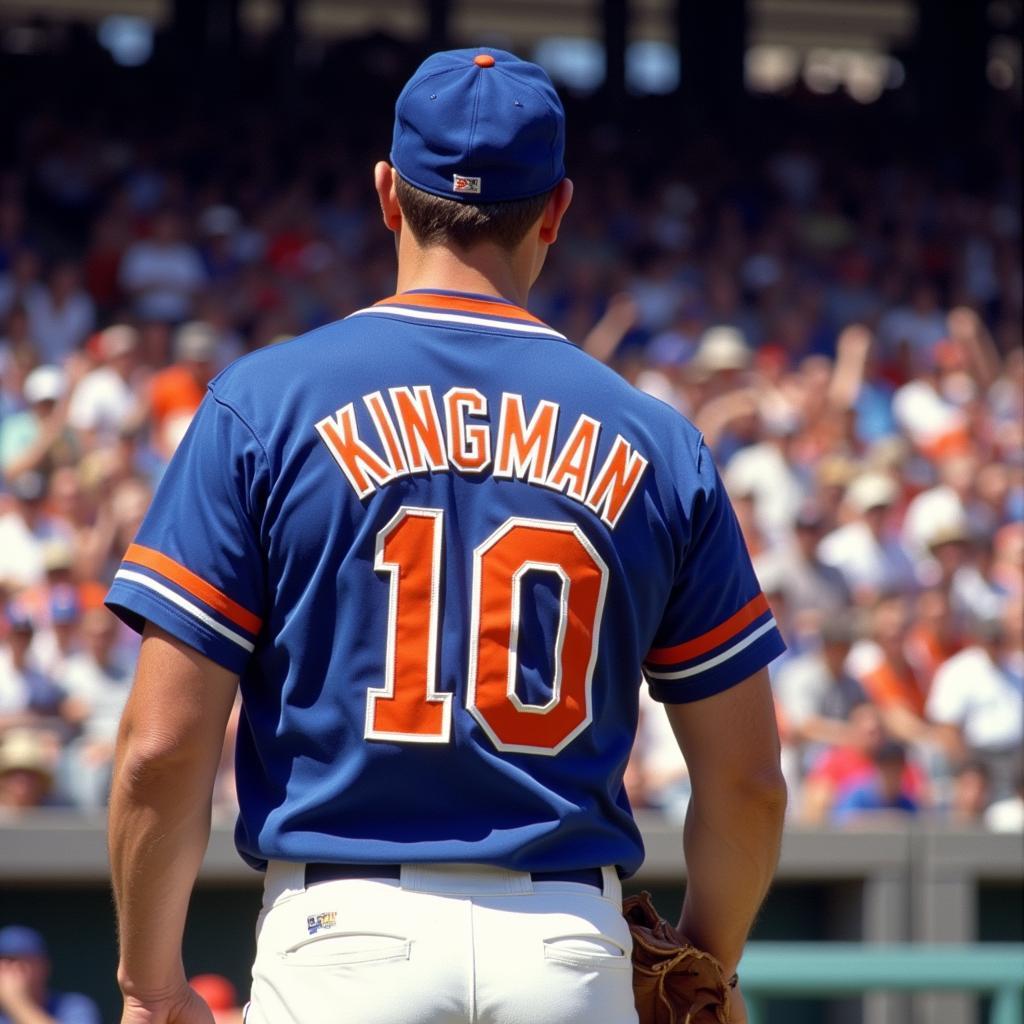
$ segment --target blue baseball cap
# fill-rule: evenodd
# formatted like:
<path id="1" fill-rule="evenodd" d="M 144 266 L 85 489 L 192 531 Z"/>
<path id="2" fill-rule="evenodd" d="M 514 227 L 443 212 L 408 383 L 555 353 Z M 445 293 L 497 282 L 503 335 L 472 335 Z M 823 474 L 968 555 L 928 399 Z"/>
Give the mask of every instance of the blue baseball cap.
<path id="1" fill-rule="evenodd" d="M 425 60 L 405 86 L 397 100 L 391 162 L 402 178 L 418 189 L 448 199 L 472 203 L 487 203 L 525 199 L 548 192 L 564 178 L 564 109 L 552 83 L 542 68 L 500 49 L 463 49 L 436 53 Z"/>
<path id="2" fill-rule="evenodd" d="M 40 933 L 26 926 L 12 925 L 0 929 L 0 957 L 14 958 L 23 957 L 48 957 L 48 950 L 45 941 Z"/>

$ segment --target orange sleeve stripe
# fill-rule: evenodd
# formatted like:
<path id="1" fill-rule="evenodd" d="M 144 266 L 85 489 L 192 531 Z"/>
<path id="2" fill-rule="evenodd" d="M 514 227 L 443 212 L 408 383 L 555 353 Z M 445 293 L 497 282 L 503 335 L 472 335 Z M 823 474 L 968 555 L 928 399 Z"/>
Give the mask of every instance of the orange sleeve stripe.
<path id="1" fill-rule="evenodd" d="M 708 652 L 726 642 L 765 613 L 771 610 L 765 594 L 760 593 L 729 618 L 716 627 L 696 638 L 673 647 L 656 649 L 651 649 L 645 662 L 655 665 L 668 665 L 686 661 Z"/>
<path id="2" fill-rule="evenodd" d="M 387 298 L 376 303 L 377 306 L 399 305 L 419 306 L 428 308 L 495 316 L 543 325 L 543 322 L 522 308 L 504 303 L 471 298 L 417 293 L 413 294 L 407 293 Z"/>
<path id="3" fill-rule="evenodd" d="M 159 573 L 179 586 L 237 625 L 253 634 L 257 634 L 261 628 L 262 620 L 207 582 L 171 558 L 156 550 L 137 544 L 131 544 L 124 557 L 125 561 L 134 563 Z"/>

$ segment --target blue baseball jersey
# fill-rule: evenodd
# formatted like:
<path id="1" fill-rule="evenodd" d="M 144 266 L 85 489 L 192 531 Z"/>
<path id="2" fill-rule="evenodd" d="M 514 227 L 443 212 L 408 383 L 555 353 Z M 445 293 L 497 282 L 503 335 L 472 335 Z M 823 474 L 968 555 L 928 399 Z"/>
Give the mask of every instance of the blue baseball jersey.
<path id="1" fill-rule="evenodd" d="M 622 782 L 637 724 L 641 669 L 656 700 L 673 703 L 701 699 L 742 681 L 782 652 L 784 646 L 756 580 L 729 501 L 699 432 L 674 410 L 637 390 L 521 308 L 494 298 L 420 290 L 400 295 L 294 340 L 243 357 L 215 378 L 112 585 L 107 604 L 136 630 L 150 621 L 240 676 L 243 707 L 237 743 L 238 849 L 256 867 L 271 859 L 358 863 L 475 862 L 534 872 L 616 864 L 625 876 L 637 869 L 644 853 Z"/>

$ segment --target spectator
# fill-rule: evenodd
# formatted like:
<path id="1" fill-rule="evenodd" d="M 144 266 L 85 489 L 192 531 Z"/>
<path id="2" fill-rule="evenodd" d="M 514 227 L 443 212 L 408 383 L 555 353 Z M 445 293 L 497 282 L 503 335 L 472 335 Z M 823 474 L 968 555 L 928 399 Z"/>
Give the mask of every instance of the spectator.
<path id="1" fill-rule="evenodd" d="M 181 218 L 172 210 L 165 210 L 156 215 L 150 237 L 133 243 L 127 250 L 120 265 L 119 278 L 121 286 L 133 299 L 136 313 L 141 319 L 178 323 L 187 319 L 191 313 L 195 297 L 205 282 L 206 274 L 199 253 L 184 237 L 184 228 Z"/>
<path id="2" fill-rule="evenodd" d="M 826 620 L 821 627 L 821 650 L 812 651 L 786 661 L 779 669 L 775 683 L 775 691 L 785 717 L 790 740 L 802 746 L 804 765 L 811 766 L 827 747 L 850 745 L 856 741 L 857 729 L 849 720 L 851 711 L 866 700 L 862 687 L 847 671 L 846 662 L 852 645 L 857 636 L 857 627 L 847 618 L 839 617 Z"/>
<path id="3" fill-rule="evenodd" d="M 52 735 L 28 728 L 13 728 L 0 733 L 0 816 L 11 816 L 50 805 L 59 747 Z M 4 1004 L 0 995 L 0 1010 Z"/>
<path id="4" fill-rule="evenodd" d="M 93 300 L 82 286 L 79 265 L 72 261 L 63 261 L 56 264 L 51 273 L 48 285 L 26 295 L 24 300 L 31 330 L 40 362 L 58 364 L 81 344 L 94 328 L 96 316 Z"/>
<path id="5" fill-rule="evenodd" d="M 103 330 L 96 339 L 95 347 L 99 365 L 84 375 L 71 400 L 68 412 L 68 424 L 77 431 L 86 449 L 93 449 L 104 443 L 108 444 L 124 430 L 139 426 L 144 414 L 137 397 L 144 388 L 144 378 L 137 372 L 138 334 L 135 328 L 125 325 L 116 325 Z"/>
<path id="6" fill-rule="evenodd" d="M 156 374 L 151 383 L 149 399 L 157 449 L 166 460 L 172 455 L 206 392 L 206 387 L 215 372 L 216 338 L 211 328 L 204 322 L 189 322 L 177 329 L 174 338 L 174 364 Z"/>
<path id="7" fill-rule="evenodd" d="M 984 821 L 987 828 L 997 832 L 1024 832 L 1024 765 L 1018 763 L 1015 775 L 1013 795 L 992 803 L 985 812 Z"/>
<path id="8" fill-rule="evenodd" d="M 915 284 L 910 294 L 909 301 L 894 308 L 882 318 L 879 327 L 879 336 L 889 352 L 897 352 L 901 345 L 909 345 L 914 353 L 925 353 L 947 336 L 946 317 L 939 306 L 937 290 L 931 282 L 922 279 Z"/>
<path id="9" fill-rule="evenodd" d="M 755 559 L 754 565 L 759 579 L 765 587 L 778 587 L 784 594 L 798 632 L 814 635 L 821 623 L 845 610 L 850 602 L 850 595 L 842 572 L 821 561 L 817 551 L 826 522 L 825 511 L 817 500 L 803 503 L 797 513 L 791 535 Z"/>
<path id="10" fill-rule="evenodd" d="M 11 592 L 43 582 L 45 568 L 43 544 L 54 536 L 52 523 L 44 511 L 45 479 L 39 472 L 30 471 L 18 475 L 10 483 L 8 511 L 0 515 L 0 590 Z"/>
<path id="11" fill-rule="evenodd" d="M 89 997 L 78 993 L 57 993 L 47 989 L 52 966 L 48 949 L 40 933 L 26 926 L 11 925 L 0 929 L 0 1024 L 100 1024 L 99 1009 Z"/>
<path id="12" fill-rule="evenodd" d="M 905 743 L 927 744 L 933 732 L 925 718 L 925 703 L 928 695 L 927 680 L 921 666 L 914 664 L 909 655 L 910 606 L 907 597 L 898 594 L 883 596 L 871 611 L 870 639 L 858 644 L 851 653 L 850 668 L 869 697 L 881 711 L 888 732 Z"/>
<path id="13" fill-rule="evenodd" d="M 898 539 L 890 534 L 889 526 L 899 494 L 899 487 L 889 474 L 870 472 L 856 477 L 847 489 L 844 502 L 852 516 L 851 521 L 833 531 L 822 540 L 818 550 L 821 561 L 839 570 L 858 603 L 867 604 L 884 591 L 911 591 L 915 582 L 914 568 Z"/>
<path id="14" fill-rule="evenodd" d="M 980 642 L 963 650 L 944 663 L 937 671 L 927 703 L 927 713 L 948 749 L 963 757 L 971 757 L 983 761 L 991 771 L 994 794 L 999 799 L 1010 795 L 1014 783 L 1013 772 L 1024 737 L 1024 603 L 1016 599 L 1007 603 L 1001 620 L 979 625 Z"/>
<path id="15" fill-rule="evenodd" d="M 80 630 L 82 611 L 77 588 L 68 581 L 55 583 L 47 588 L 45 593 L 46 605 L 45 625 L 37 626 L 29 652 L 30 663 L 51 679 L 63 681 L 69 660 L 79 651 L 81 643 Z M 70 557 L 70 548 L 50 546 L 51 557 L 55 555 L 61 556 L 65 550 Z"/>
<path id="16" fill-rule="evenodd" d="M 808 824 L 821 824 L 829 819 L 836 802 L 841 796 L 855 788 L 871 782 L 876 776 L 875 754 L 891 739 L 886 734 L 881 713 L 872 703 L 863 703 L 854 707 L 848 715 L 853 738 L 847 745 L 828 748 L 821 753 L 805 779 L 801 819 Z M 919 807 L 926 802 L 927 779 L 924 773 L 914 761 L 906 760 L 901 771 L 900 790 Z"/>
<path id="17" fill-rule="evenodd" d="M 119 721 L 131 684 L 135 659 L 117 647 L 118 624 L 113 615 L 104 608 L 96 608 L 84 613 L 81 630 L 83 650 L 68 657 L 61 680 L 68 699 L 66 715 L 80 725 L 80 733 L 68 748 L 66 758 L 66 790 L 76 805 L 92 809 L 103 807 L 107 798 L 114 747 Z"/>
<path id="18" fill-rule="evenodd" d="M 19 306 L 25 307 L 42 293 L 43 287 L 39 282 L 40 264 L 37 252 L 25 246 L 11 257 L 7 270 L 0 272 L 0 318 L 4 318 Z"/>
<path id="19" fill-rule="evenodd" d="M 33 666 L 29 657 L 34 631 L 32 620 L 23 606 L 11 602 L 7 609 L 8 630 L 6 640 L 0 647 L 0 730 L 20 725 L 51 729 L 63 735 L 67 731 L 61 715 L 64 693 L 54 680 Z"/>
<path id="20" fill-rule="evenodd" d="M 77 455 L 77 443 L 67 424 L 67 397 L 69 389 L 68 377 L 59 367 L 46 365 L 35 368 L 25 379 L 24 398 L 29 408 L 6 419 L 0 426 L 0 470 L 8 480 L 21 474 L 32 471 L 47 473 L 56 466 L 70 464 Z"/>
<path id="21" fill-rule="evenodd" d="M 902 744 L 889 740 L 880 746 L 872 754 L 875 771 L 872 777 L 854 784 L 839 796 L 834 807 L 832 817 L 833 822 L 840 825 L 877 821 L 893 814 L 917 814 L 918 804 L 906 791 L 904 783 L 906 764 L 906 751 Z"/>
<path id="22" fill-rule="evenodd" d="M 947 820 L 952 825 L 965 828 L 976 828 L 981 826 L 991 801 L 991 775 L 987 766 L 983 761 L 971 760 L 960 765 L 954 773 L 950 803 L 947 813 Z"/>

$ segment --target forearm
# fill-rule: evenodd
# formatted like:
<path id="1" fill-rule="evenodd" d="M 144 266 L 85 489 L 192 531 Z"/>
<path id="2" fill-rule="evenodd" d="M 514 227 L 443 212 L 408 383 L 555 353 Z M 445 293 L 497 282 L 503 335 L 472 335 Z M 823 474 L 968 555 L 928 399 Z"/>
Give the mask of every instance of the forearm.
<path id="1" fill-rule="evenodd" d="M 175 756 L 152 757 L 133 749 L 131 742 L 122 740 L 118 748 L 110 805 L 109 836 L 111 866 L 120 937 L 119 983 L 126 994 L 155 999 L 181 986 L 185 978 L 181 957 L 181 944 L 189 898 L 209 838 L 211 798 L 209 772 Z"/>
<path id="2" fill-rule="evenodd" d="M 786 799 L 781 777 L 762 787 L 755 787 L 723 798 L 721 794 L 702 794 L 696 789 L 688 809 L 684 829 L 684 843 L 688 880 L 679 929 L 695 944 L 718 957 L 729 973 L 735 970 L 753 922 L 771 881 L 778 860 Z"/>
<path id="3" fill-rule="evenodd" d="M 804 742 L 825 744 L 835 746 L 844 745 L 851 742 L 854 734 L 848 722 L 840 719 L 835 719 L 818 716 L 810 716 L 794 726 L 792 731 L 797 739 Z"/>

